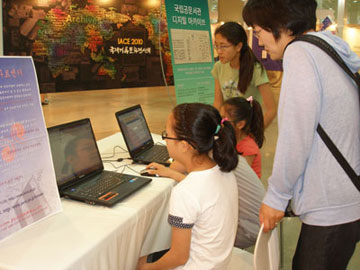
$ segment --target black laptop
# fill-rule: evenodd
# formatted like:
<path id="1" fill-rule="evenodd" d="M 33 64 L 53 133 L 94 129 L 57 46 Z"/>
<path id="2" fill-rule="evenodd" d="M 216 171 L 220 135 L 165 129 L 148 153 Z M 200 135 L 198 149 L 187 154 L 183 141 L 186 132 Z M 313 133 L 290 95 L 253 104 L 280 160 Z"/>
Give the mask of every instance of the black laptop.
<path id="1" fill-rule="evenodd" d="M 151 181 L 151 179 L 142 177 L 118 173 L 104 170 L 103 164 L 101 158 L 89 118 L 80 120 L 48 128 L 48 132 L 51 148 L 53 163 L 60 195 L 92 204 L 99 204 L 107 206 L 111 206 L 118 202 L 142 187 Z"/>
<path id="2" fill-rule="evenodd" d="M 115 115 L 118 122 L 129 153 L 134 162 L 137 163 L 148 164 L 152 162 L 156 162 L 167 166 L 170 165 L 169 154 L 165 145 L 160 145 L 154 144 L 152 137 L 140 105 L 136 105 L 129 108 L 116 112 Z"/>

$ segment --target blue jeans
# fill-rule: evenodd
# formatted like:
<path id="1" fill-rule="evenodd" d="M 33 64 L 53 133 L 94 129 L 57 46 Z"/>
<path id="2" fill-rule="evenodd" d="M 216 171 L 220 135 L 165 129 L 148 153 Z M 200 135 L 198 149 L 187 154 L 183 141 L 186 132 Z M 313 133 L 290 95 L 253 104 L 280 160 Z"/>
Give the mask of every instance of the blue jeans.
<path id="1" fill-rule="evenodd" d="M 294 270 L 346 270 L 347 265 L 353 254 L 356 246 L 356 243 L 360 241 L 360 219 L 349 223 L 331 226 L 315 226 L 304 224 L 302 224 L 301 230 L 292 266 Z"/>

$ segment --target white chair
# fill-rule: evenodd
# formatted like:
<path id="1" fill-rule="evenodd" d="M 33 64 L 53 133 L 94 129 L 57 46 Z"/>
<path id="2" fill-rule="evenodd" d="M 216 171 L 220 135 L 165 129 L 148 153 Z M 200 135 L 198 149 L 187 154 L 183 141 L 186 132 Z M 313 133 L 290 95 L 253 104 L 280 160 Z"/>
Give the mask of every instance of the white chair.
<path id="1" fill-rule="evenodd" d="M 263 233 L 263 225 L 262 225 L 259 232 L 256 243 L 255 247 L 254 254 L 238 248 L 233 248 L 231 260 L 226 270 L 278 270 L 280 265 L 280 259 L 279 240 L 278 231 L 276 227 L 271 231 L 267 233 Z"/>

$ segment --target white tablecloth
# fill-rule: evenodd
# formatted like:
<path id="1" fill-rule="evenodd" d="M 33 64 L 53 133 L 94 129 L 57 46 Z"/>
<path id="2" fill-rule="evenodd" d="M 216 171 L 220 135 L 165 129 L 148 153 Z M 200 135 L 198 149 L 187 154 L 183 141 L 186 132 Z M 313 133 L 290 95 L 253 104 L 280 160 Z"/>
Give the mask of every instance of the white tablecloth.
<path id="1" fill-rule="evenodd" d="M 165 178 L 153 178 L 152 182 L 123 201 L 111 208 L 91 205 L 67 199 L 62 199 L 63 212 L 59 213 L 16 233 L 0 243 L 0 269 L 44 269 L 48 270 L 63 269 L 90 270 L 121 269 L 128 270 L 135 269 L 137 261 L 140 256 L 164 249 L 170 246 L 171 229 L 167 222 L 168 202 L 172 187 L 176 183 L 172 180 Z M 121 134 L 117 133 L 98 142 L 99 149 L 104 158 L 111 155 L 115 145 L 125 146 Z M 105 168 L 109 170 L 115 170 L 111 164 L 105 162 Z M 137 171 L 145 167 L 142 165 L 130 165 Z M 137 174 L 129 168 L 125 168 L 124 173 Z M 127 153 L 118 153 L 116 157 L 128 157 Z M 113 163 L 116 167 L 120 163 Z M 157 141 L 159 136 L 154 136 Z M 122 151 L 116 148 L 116 152 Z M 124 162 L 130 163 L 130 159 Z"/>

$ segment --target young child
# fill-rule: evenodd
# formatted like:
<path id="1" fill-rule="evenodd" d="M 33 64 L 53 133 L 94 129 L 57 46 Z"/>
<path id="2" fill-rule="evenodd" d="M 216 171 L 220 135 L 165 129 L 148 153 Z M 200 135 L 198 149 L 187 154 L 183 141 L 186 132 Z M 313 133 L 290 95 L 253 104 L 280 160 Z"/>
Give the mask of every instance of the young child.
<path id="1" fill-rule="evenodd" d="M 245 157 L 239 155 L 238 166 L 232 171 L 236 179 L 238 191 L 238 221 L 237 232 L 235 240 L 235 246 L 241 248 L 247 248 L 255 244 L 260 227 L 259 220 L 259 210 L 265 193 L 265 189 L 258 176 L 248 163 Z M 158 164 L 152 163 L 147 166 L 149 173 L 171 178 L 179 182 L 185 178 L 187 173 L 186 168 L 176 160 L 168 167 Z M 229 120 L 230 116 L 226 112 L 227 121 L 232 124 L 235 129 L 236 126 L 233 121 Z M 227 109 L 230 109 L 230 105 L 226 105 Z M 247 100 L 245 104 L 249 105 L 250 104 Z M 222 112 L 224 118 L 226 113 Z M 258 148 L 255 142 L 256 148 Z"/>
<path id="2" fill-rule="evenodd" d="M 235 177 L 231 171 L 238 165 L 238 155 L 235 149 L 236 141 L 235 135 L 230 122 L 222 120 L 218 111 L 213 106 L 197 103 L 177 105 L 167 119 L 166 130 L 162 135 L 166 142 L 170 156 L 183 166 L 188 174 L 173 188 L 170 200 L 168 221 L 172 227 L 172 238 L 170 250 L 162 257 L 154 263 L 146 263 L 146 256 L 139 259 L 137 269 L 141 270 L 146 269 L 225 269 L 229 261 L 234 243 L 237 227 L 238 203 L 238 195 Z M 156 166 L 153 162 L 152 167 Z"/>
<path id="3" fill-rule="evenodd" d="M 264 121 L 261 106 L 252 96 L 247 99 L 240 97 L 231 98 L 225 101 L 221 109 L 221 114 L 229 120 L 232 124 L 235 130 L 237 143 L 236 150 L 243 156 L 244 156 L 251 167 L 260 179 L 261 177 L 261 156 L 260 149 L 262 146 L 264 139 Z"/>

